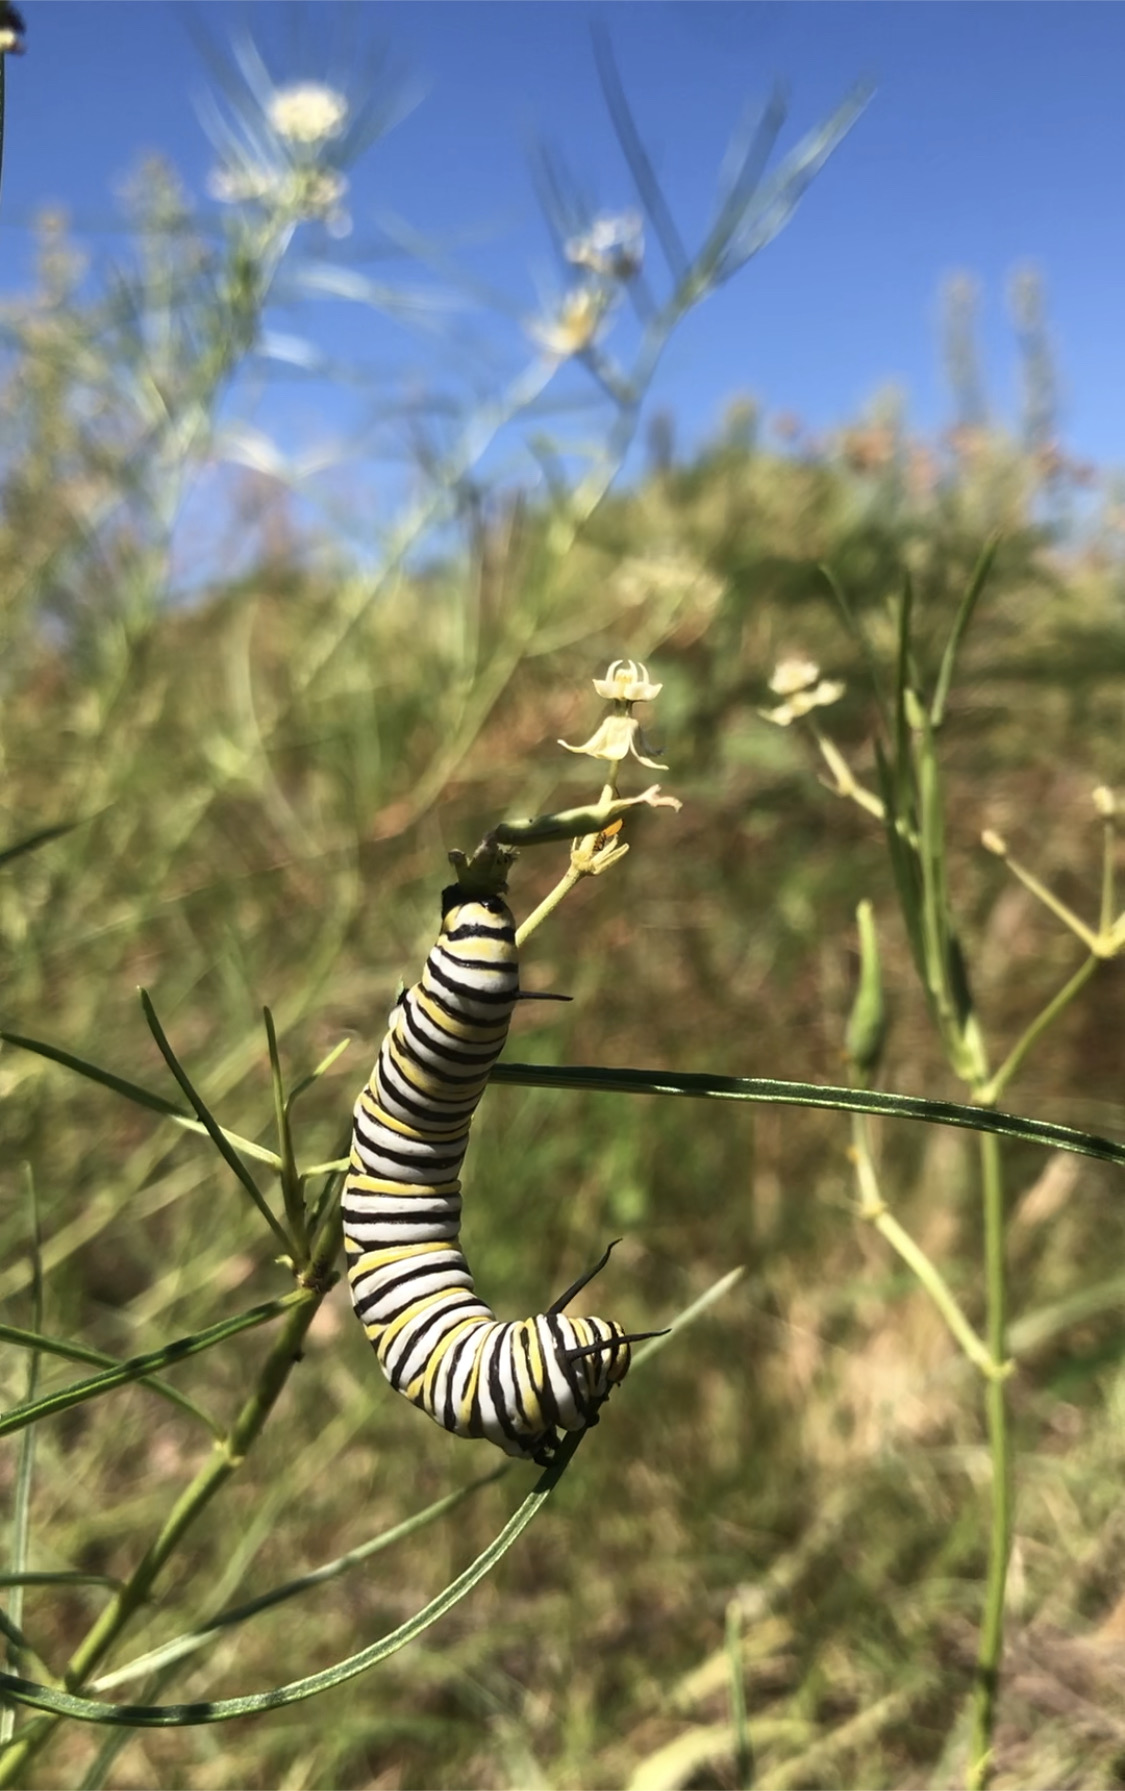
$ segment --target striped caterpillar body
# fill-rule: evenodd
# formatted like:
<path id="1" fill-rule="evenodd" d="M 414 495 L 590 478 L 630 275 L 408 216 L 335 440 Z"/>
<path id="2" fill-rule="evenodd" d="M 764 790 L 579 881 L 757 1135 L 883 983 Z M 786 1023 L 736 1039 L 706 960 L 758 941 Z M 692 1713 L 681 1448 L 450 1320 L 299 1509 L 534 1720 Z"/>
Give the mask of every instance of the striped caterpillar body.
<path id="1" fill-rule="evenodd" d="M 359 1097 L 342 1210 L 352 1301 L 390 1385 L 459 1437 L 486 1437 L 510 1455 L 547 1465 L 559 1444 L 558 1430 L 579 1430 L 596 1421 L 599 1406 L 630 1368 L 630 1340 L 618 1324 L 599 1318 L 565 1318 L 560 1310 L 598 1270 L 582 1277 L 544 1315 L 503 1323 L 478 1296 L 460 1242 L 460 1172 L 474 1113 L 505 1041 L 513 1008 L 521 997 L 514 920 L 500 895 L 474 898 L 455 885 L 442 893 L 442 927 L 419 982 L 403 995 L 391 1018 L 371 1079 Z"/>

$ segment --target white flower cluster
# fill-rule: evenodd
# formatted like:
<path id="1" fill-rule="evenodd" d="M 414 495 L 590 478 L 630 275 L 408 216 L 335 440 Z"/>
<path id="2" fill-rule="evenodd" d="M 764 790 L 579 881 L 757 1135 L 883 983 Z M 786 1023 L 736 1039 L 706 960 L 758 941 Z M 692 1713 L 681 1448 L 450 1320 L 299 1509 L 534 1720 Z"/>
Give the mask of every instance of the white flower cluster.
<path id="1" fill-rule="evenodd" d="M 340 92 L 322 83 L 307 81 L 276 89 L 268 103 L 267 114 L 270 124 L 278 136 L 290 143 L 313 147 L 332 140 L 339 136 L 347 123 L 349 109 L 347 100 Z"/>
<path id="2" fill-rule="evenodd" d="M 604 214 L 595 219 L 586 232 L 569 238 L 564 246 L 564 255 L 572 265 L 586 268 L 600 278 L 624 282 L 633 279 L 642 269 L 644 253 L 643 222 L 638 212 L 629 211 L 616 215 Z"/>
<path id="3" fill-rule="evenodd" d="M 654 750 L 645 739 L 639 721 L 631 713 L 632 705 L 638 701 L 652 702 L 661 691 L 663 685 L 650 682 L 646 666 L 629 660 L 611 662 L 605 678 L 593 680 L 596 693 L 614 704 L 614 712 L 605 718 L 588 741 L 576 747 L 561 740 L 557 742 L 568 751 L 617 763 L 630 756 L 649 768 L 662 770 L 668 768 L 648 755 Z"/>
<path id="4" fill-rule="evenodd" d="M 842 682 L 822 679 L 819 666 L 806 656 L 794 655 L 779 662 L 769 681 L 769 689 L 786 700 L 772 710 L 759 710 L 762 717 L 779 726 L 787 726 L 806 715 L 814 708 L 834 703 L 844 694 L 845 686 Z"/>
<path id="5" fill-rule="evenodd" d="M 564 245 L 564 256 L 572 266 L 586 270 L 586 277 L 564 295 L 551 313 L 533 320 L 528 327 L 529 333 L 549 355 L 561 361 L 583 353 L 597 342 L 609 313 L 619 300 L 621 287 L 639 273 L 643 263 L 644 248 L 642 219 L 635 211 L 597 217 L 585 232 L 568 239 Z"/>
<path id="6" fill-rule="evenodd" d="M 332 235 L 343 236 L 350 230 L 350 219 L 343 203 L 349 187 L 347 177 L 325 152 L 327 146 L 344 133 L 351 112 L 346 97 L 330 86 L 310 81 L 273 89 L 263 106 L 264 119 L 272 138 L 258 130 L 239 137 L 228 131 L 223 142 L 224 160 L 208 174 L 208 192 L 219 202 L 232 205 L 260 205 L 288 220 L 322 221 Z"/>

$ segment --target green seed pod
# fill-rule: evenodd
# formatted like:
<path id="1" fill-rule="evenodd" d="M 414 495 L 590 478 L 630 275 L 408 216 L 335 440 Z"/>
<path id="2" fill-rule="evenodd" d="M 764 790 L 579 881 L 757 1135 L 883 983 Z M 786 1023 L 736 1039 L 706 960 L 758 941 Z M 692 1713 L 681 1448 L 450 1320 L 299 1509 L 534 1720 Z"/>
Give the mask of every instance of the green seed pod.
<path id="1" fill-rule="evenodd" d="M 879 953 L 872 904 L 864 899 L 857 908 L 860 949 L 860 977 L 845 1036 L 845 1052 L 860 1085 L 867 1086 L 881 1058 L 886 1034 L 886 1019 Z"/>

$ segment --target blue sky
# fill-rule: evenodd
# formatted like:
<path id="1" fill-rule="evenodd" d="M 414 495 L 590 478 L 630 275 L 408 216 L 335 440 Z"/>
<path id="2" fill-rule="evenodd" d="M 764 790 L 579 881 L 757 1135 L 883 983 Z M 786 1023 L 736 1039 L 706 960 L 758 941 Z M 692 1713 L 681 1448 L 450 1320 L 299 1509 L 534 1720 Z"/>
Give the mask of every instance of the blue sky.
<path id="1" fill-rule="evenodd" d="M 222 43 L 238 27 L 252 29 L 275 79 L 359 80 L 355 42 L 381 43 L 421 96 L 417 107 L 353 169 L 350 202 L 356 233 L 335 250 L 345 261 L 387 206 L 433 236 L 468 238 L 461 259 L 528 311 L 554 263 L 529 174 L 526 147 L 535 135 L 560 152 L 581 184 L 609 210 L 634 198 L 597 83 L 589 24 L 608 24 L 625 84 L 683 235 L 695 242 L 706 227 L 722 149 L 744 103 L 783 78 L 791 98 L 782 151 L 830 112 L 859 77 L 878 83 L 873 103 L 814 183 L 783 235 L 686 322 L 658 376 L 652 403 L 675 412 L 681 442 L 699 441 L 735 392 L 753 392 L 770 411 L 793 410 L 817 432 L 855 417 L 863 401 L 888 380 L 905 387 L 912 426 L 930 431 L 951 421 L 938 335 L 939 289 L 950 272 L 968 269 L 982 285 L 981 350 L 994 415 L 1013 422 L 1018 412 L 1018 365 L 1004 291 L 1013 267 L 1031 260 L 1042 270 L 1062 383 L 1063 442 L 1103 466 L 1125 464 L 1125 256 L 1120 189 L 1125 157 L 1125 7 L 1099 4 L 721 4 L 460 3 L 243 5 L 27 0 L 28 56 L 9 62 L 3 202 L 0 206 L 0 295 L 27 278 L 30 218 L 46 202 L 61 203 L 102 254 L 112 250 L 113 191 L 144 150 L 161 150 L 200 198 L 212 152 L 193 105 L 207 78 L 191 27 Z M 338 348 L 425 376 L 442 362 L 440 344 L 339 306 L 313 318 Z M 500 359 L 526 350 L 512 318 L 485 322 Z M 289 426 L 313 432 L 325 419 L 296 405 Z"/>

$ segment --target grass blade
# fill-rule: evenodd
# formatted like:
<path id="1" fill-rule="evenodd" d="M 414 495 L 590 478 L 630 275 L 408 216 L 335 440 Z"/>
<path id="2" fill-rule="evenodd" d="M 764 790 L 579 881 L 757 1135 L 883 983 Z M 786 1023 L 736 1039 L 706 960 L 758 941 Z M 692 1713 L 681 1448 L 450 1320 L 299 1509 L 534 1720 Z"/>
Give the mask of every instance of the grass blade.
<path id="1" fill-rule="evenodd" d="M 254 1180 L 227 1140 L 221 1128 L 199 1095 L 176 1057 L 159 1021 L 147 990 L 141 989 L 139 993 L 146 1020 L 168 1067 L 187 1098 L 197 1118 L 210 1137 L 216 1148 L 247 1192 L 288 1255 L 294 1251 L 294 1246 L 283 1227 L 276 1218 Z"/>
<path id="2" fill-rule="evenodd" d="M 421 1635 L 465 1597 L 491 1571 L 536 1516 L 558 1484 L 588 1431 L 567 1434 L 556 1458 L 510 1520 L 470 1566 L 425 1607 L 391 1633 L 330 1668 L 261 1693 L 219 1700 L 175 1705 L 113 1706 L 95 1699 L 80 1697 L 0 1672 L 0 1691 L 19 1703 L 52 1713 L 91 1723 L 148 1728 L 178 1727 L 214 1723 L 291 1705 L 343 1683 L 369 1670 Z"/>
<path id="3" fill-rule="evenodd" d="M 316 1080 L 327 1072 L 350 1046 L 353 1040 L 346 1036 L 321 1060 L 309 1074 L 302 1078 L 294 1085 L 289 1094 L 287 1104 L 290 1111 L 297 1098 L 316 1082 Z"/>
<path id="4" fill-rule="evenodd" d="M 22 1439 L 17 1468 L 15 1498 L 11 1527 L 10 1592 L 6 1614 L 7 1663 L 17 1673 L 24 1663 L 26 1643 L 22 1635 L 23 1600 L 30 1536 L 31 1498 L 36 1440 L 35 1430 L 29 1430 Z M 33 1329 L 39 1331 L 42 1323 L 43 1293 L 41 1239 L 36 1187 L 30 1169 L 26 1169 L 32 1261 L 32 1307 Z M 39 1379 L 40 1353 L 36 1348 L 30 1355 L 27 1370 L 25 1401 L 34 1402 Z M 10 1743 L 14 1732 L 16 1712 L 11 1706 L 0 1709 L 0 1745 Z M 4 59 L 0 54 L 0 70 Z"/>
<path id="5" fill-rule="evenodd" d="M 0 1342 L 6 1342 L 15 1347 L 36 1350 L 44 1354 L 103 1368 L 118 1369 L 122 1364 L 107 1353 L 11 1325 L 0 1324 Z M 213 1420 L 194 1402 L 171 1386 L 155 1377 L 144 1377 L 142 1384 L 201 1422 L 216 1436 L 224 1435 L 224 1427 Z"/>
<path id="6" fill-rule="evenodd" d="M 95 1681 L 92 1689 L 101 1693 L 148 1673 L 161 1670 L 213 1641 L 218 1635 L 275 1606 L 334 1579 L 446 1515 L 486 1485 L 490 1485 L 509 1472 L 511 1464 L 505 1462 L 491 1472 L 443 1497 L 408 1519 L 316 1569 L 276 1587 L 250 1601 L 217 1614 L 194 1630 L 178 1636 Z"/>
<path id="7" fill-rule="evenodd" d="M 41 829 L 12 844 L 0 849 L 0 867 L 72 831 L 83 823 L 79 822 L 67 822 Z M 0 83 L 3 77 L 3 55 L 0 53 Z"/>
<path id="8" fill-rule="evenodd" d="M 676 1334 L 693 1323 L 722 1298 L 744 1277 L 745 1269 L 739 1265 L 722 1277 L 673 1319 L 671 1325 L 658 1336 L 652 1338 L 632 1353 L 632 1366 L 638 1367 L 667 1345 Z"/>
<path id="9" fill-rule="evenodd" d="M 608 33 L 604 27 L 596 24 L 591 31 L 597 70 L 610 118 L 642 204 L 651 222 L 677 286 L 681 286 L 689 276 L 690 259 L 672 216 L 639 133 L 621 82 Z"/>
<path id="10" fill-rule="evenodd" d="M 923 922 L 923 892 L 917 854 L 900 832 L 894 775 L 880 742 L 874 742 L 877 774 L 884 811 L 884 826 L 888 852 L 907 936 L 918 977 L 929 997 L 929 985 L 926 970 Z M 914 818 L 912 814 L 906 819 L 911 825 Z"/>
<path id="11" fill-rule="evenodd" d="M 201 1120 L 185 1112 L 164 1097 L 47 1042 L 0 1029 L 0 1040 L 56 1063 L 163 1117 L 169 1118 L 185 1129 L 206 1136 L 210 1135 L 208 1128 Z M 273 1152 L 225 1128 L 221 1128 L 224 1137 L 237 1150 L 267 1164 L 276 1171 L 281 1170 L 280 1158 Z"/>
<path id="12" fill-rule="evenodd" d="M 877 661 L 868 636 L 834 572 L 826 563 L 820 562 L 818 568 L 828 584 L 844 622 L 847 632 L 862 654 L 883 729 L 889 739 L 890 733 L 888 710 Z"/>
<path id="13" fill-rule="evenodd" d="M 989 537 L 973 571 L 967 588 L 959 606 L 943 653 L 930 713 L 931 725 L 935 731 L 942 725 L 959 649 L 993 565 L 1000 542 L 1000 535 L 996 533 Z"/>
<path id="14" fill-rule="evenodd" d="M 266 1031 L 281 1167 L 280 1177 L 287 1220 L 292 1239 L 300 1246 L 300 1264 L 308 1261 L 306 1216 L 301 1178 L 295 1158 L 275 1027 L 269 1006 L 262 1008 Z"/>
<path id="15" fill-rule="evenodd" d="M 20 1431 L 46 1417 L 68 1409 L 124 1385 L 140 1380 L 173 1364 L 202 1353 L 233 1336 L 261 1325 L 287 1312 L 294 1305 L 316 1297 L 302 1288 L 153 1351 L 130 1359 L 104 1372 L 30 1403 L 25 1403 L 0 1417 L 0 1437 Z"/>
<path id="16" fill-rule="evenodd" d="M 246 1696 L 185 1704 L 114 1706 L 92 1698 L 80 1697 L 13 1675 L 0 1673 L 0 1690 L 16 1702 L 57 1715 L 96 1724 L 151 1728 L 179 1727 L 215 1723 L 291 1705 L 355 1678 L 421 1635 L 466 1596 L 487 1575 L 531 1523 L 562 1478 L 589 1430 L 565 1434 L 554 1462 L 540 1476 L 534 1488 L 505 1526 L 469 1567 L 424 1608 L 391 1633 L 333 1666 L 271 1690 Z M 727 1275 L 674 1321 L 674 1330 L 681 1327 L 719 1298 L 735 1282 L 742 1270 Z M 409 1522 L 426 1521 L 425 1512 Z"/>
<path id="17" fill-rule="evenodd" d="M 744 263 L 774 240 L 789 221 L 807 189 L 869 103 L 873 90 L 867 83 L 859 83 L 823 123 L 807 134 L 783 160 L 774 175 L 748 207 L 730 238 L 717 275 L 722 281 L 730 278 Z"/>

